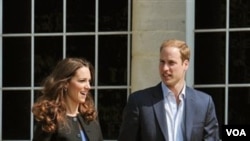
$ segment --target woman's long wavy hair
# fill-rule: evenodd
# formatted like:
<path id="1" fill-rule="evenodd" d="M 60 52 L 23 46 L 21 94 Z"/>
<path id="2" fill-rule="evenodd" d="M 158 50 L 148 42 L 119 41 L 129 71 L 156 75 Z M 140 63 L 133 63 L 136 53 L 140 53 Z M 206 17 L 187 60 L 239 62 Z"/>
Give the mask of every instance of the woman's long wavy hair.
<path id="1" fill-rule="evenodd" d="M 41 91 L 42 95 L 37 99 L 32 108 L 32 112 L 36 120 L 42 124 L 42 131 L 53 133 L 59 128 L 59 123 L 63 127 L 67 127 L 66 110 L 65 97 L 66 93 L 64 89 L 65 84 L 70 81 L 70 80 L 75 74 L 78 69 L 82 67 L 87 67 L 90 71 L 92 80 L 94 80 L 94 68 L 90 62 L 83 58 L 67 58 L 60 61 L 56 66 L 52 72 L 43 82 L 43 88 Z M 90 93 L 88 93 L 85 102 L 79 105 L 79 112 L 87 123 L 95 119 L 97 115 L 97 111 L 95 109 L 94 102 L 92 97 Z"/>

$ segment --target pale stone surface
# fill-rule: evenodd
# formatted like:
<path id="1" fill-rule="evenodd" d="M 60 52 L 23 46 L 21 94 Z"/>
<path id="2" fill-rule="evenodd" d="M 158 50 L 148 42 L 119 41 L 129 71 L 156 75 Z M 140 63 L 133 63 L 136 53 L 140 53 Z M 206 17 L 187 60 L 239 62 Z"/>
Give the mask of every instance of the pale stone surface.
<path id="1" fill-rule="evenodd" d="M 185 3 L 182 1 L 134 1 L 133 3 L 134 7 L 133 12 L 133 31 L 140 31 L 159 30 L 171 30 L 169 31 L 181 30 L 185 29 Z"/>
<path id="2" fill-rule="evenodd" d="M 160 82 L 160 78 L 158 68 L 158 57 L 154 56 L 137 56 L 133 57 L 135 58 L 133 62 L 132 63 L 133 68 L 132 71 L 132 76 L 131 81 L 133 82 L 131 86 L 131 88 L 132 92 L 137 90 L 141 89 L 155 85 Z"/>
<path id="3" fill-rule="evenodd" d="M 159 48 L 162 42 L 167 39 L 174 38 L 178 39 L 185 40 L 185 4 L 185 0 L 133 0 L 133 20 L 132 27 L 133 33 L 132 40 L 132 44 L 131 81 L 131 90 L 132 92 L 137 90 L 156 85 L 160 82 L 158 67 L 159 59 Z"/>
<path id="4" fill-rule="evenodd" d="M 183 40 L 185 39 L 185 32 L 181 31 L 170 32 L 168 31 L 153 31 L 149 32 L 139 32 L 133 33 L 133 42 L 132 46 L 133 46 L 132 50 L 132 54 L 133 56 L 140 55 L 149 55 L 153 54 L 154 55 L 158 55 L 160 46 L 164 40 L 173 38 L 177 38 Z"/>

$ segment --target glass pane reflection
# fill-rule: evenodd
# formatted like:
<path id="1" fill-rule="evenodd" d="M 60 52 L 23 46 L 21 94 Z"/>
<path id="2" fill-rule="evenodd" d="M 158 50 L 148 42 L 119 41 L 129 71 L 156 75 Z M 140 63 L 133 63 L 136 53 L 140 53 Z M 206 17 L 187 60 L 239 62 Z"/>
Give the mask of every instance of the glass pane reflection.
<path id="1" fill-rule="evenodd" d="M 67 19 L 66 27 L 67 32 L 78 32 L 91 31 L 95 31 L 95 0 L 87 0 L 89 1 L 83 0 L 67 0 L 67 16 L 66 21 Z"/>
<path id="2" fill-rule="evenodd" d="M 3 91 L 3 101 L 2 106 L 3 104 L 2 123 L 2 133 L 2 139 L 5 140 L 29 140 L 30 138 L 30 111 L 31 113 L 30 104 L 30 97 L 30 91 Z"/>
<path id="3" fill-rule="evenodd" d="M 59 60 L 61 60 L 63 56 L 62 39 L 62 37 L 39 37 L 35 38 L 35 84 L 36 86 L 40 86 L 40 82 L 50 73 Z"/>
<path id="4" fill-rule="evenodd" d="M 195 68 L 195 84 L 207 84 L 224 83 L 225 81 L 225 33 L 196 33 L 195 36 L 195 56 L 194 60 Z"/>
<path id="5" fill-rule="evenodd" d="M 63 30 L 63 1 L 61 0 L 35 0 L 35 32 L 41 33 L 42 32 L 62 32 Z"/>
<path id="6" fill-rule="evenodd" d="M 250 124 L 250 120 L 249 122 L 250 116 L 250 109 L 249 111 L 250 103 L 250 88 L 245 88 L 241 87 L 243 88 L 230 88 L 229 91 L 229 100 L 228 105 L 230 105 L 229 107 L 228 124 Z"/>
<path id="7" fill-rule="evenodd" d="M 95 37 L 93 36 L 68 36 L 67 39 L 67 51 L 66 56 L 69 57 L 83 57 L 90 61 L 93 64 L 91 65 L 95 65 Z"/>
<path id="8" fill-rule="evenodd" d="M 230 53 L 229 58 L 229 82 L 232 83 L 250 83 L 250 59 L 250 42 L 249 35 L 250 37 L 250 32 L 231 32 L 229 38 L 230 36 L 229 53 Z"/>
<path id="9" fill-rule="evenodd" d="M 98 64 L 99 62 L 98 74 L 99 78 L 98 83 L 100 85 L 126 85 L 127 81 L 127 35 L 113 35 L 105 36 L 105 35 L 99 37 L 99 48 L 98 52 L 99 57 Z"/>
<path id="10" fill-rule="evenodd" d="M 23 86 L 30 86 L 31 84 L 31 38 L 29 37 L 4 37 L 3 40 L 3 68 L 2 66 L 3 72 L 3 85 L 4 87 Z"/>
<path id="11" fill-rule="evenodd" d="M 1 10 L 3 10 L 2 18 L 3 28 L 3 33 L 30 33 L 31 29 L 31 0 L 3 0 L 3 5 L 0 6 L 3 6 Z"/>
<path id="12" fill-rule="evenodd" d="M 226 0 L 211 0 L 207 1 L 197 0 L 195 2 L 195 28 L 198 29 L 203 29 L 220 28 L 225 28 L 226 26 Z"/>
<path id="13" fill-rule="evenodd" d="M 102 0 L 100 1 L 99 2 L 99 30 L 102 31 L 127 31 L 128 15 L 128 0 Z"/>
<path id="14" fill-rule="evenodd" d="M 104 138 L 107 139 L 117 139 L 119 133 L 119 129 L 121 124 L 122 118 L 122 113 L 123 109 L 125 106 L 127 98 L 127 90 L 114 90 L 108 89 L 110 90 L 99 90 L 98 93 L 98 103 L 99 117 L 101 126 L 103 133 Z"/>
<path id="15" fill-rule="evenodd" d="M 250 7 L 250 1 L 248 0 L 231 0 L 229 1 L 230 3 L 230 27 L 232 28 L 245 27 L 249 27 L 250 25 L 249 11 Z"/>

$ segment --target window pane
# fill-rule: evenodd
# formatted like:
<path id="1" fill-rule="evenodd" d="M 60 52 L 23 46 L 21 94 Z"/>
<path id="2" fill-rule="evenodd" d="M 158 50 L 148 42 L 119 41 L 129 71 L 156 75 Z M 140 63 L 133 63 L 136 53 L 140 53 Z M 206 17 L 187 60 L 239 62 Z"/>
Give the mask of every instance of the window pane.
<path id="1" fill-rule="evenodd" d="M 236 27 L 234 28 L 241 27 L 249 27 L 250 25 L 250 21 L 249 16 L 250 16 L 249 12 L 250 6 L 250 1 L 248 0 L 231 0 L 229 1 L 230 3 L 230 27 Z"/>
<path id="2" fill-rule="evenodd" d="M 31 65 L 30 67 L 31 61 L 31 42 L 29 37 L 4 37 L 3 40 L 3 68 L 2 66 L 3 72 L 3 87 L 22 86 L 30 86 L 31 84 Z"/>
<path id="3" fill-rule="evenodd" d="M 31 0 L 3 0 L 3 33 L 30 33 L 31 29 Z"/>
<path id="4" fill-rule="evenodd" d="M 250 103 L 250 88 L 245 88 L 241 87 L 243 88 L 230 88 L 229 91 L 229 103 L 228 101 L 229 109 L 229 114 L 228 119 L 229 123 L 227 124 L 250 124 L 250 120 L 249 122 L 250 116 L 250 109 L 249 111 Z"/>
<path id="5" fill-rule="evenodd" d="M 63 56 L 62 39 L 62 37 L 36 37 L 35 40 L 35 84 L 36 86 L 40 86 L 40 82 L 50 73 L 59 60 L 61 60 Z"/>
<path id="6" fill-rule="evenodd" d="M 95 31 L 95 0 L 87 0 L 89 1 L 83 0 L 67 0 L 67 32 L 76 32 L 91 31 Z"/>
<path id="7" fill-rule="evenodd" d="M 122 118 L 122 112 L 124 107 L 126 103 L 127 97 L 127 90 L 113 90 L 109 89 L 111 90 L 99 90 L 98 93 L 98 109 L 100 117 L 99 116 L 101 126 L 103 133 L 104 139 L 117 139 L 119 133 L 119 129 L 121 124 Z"/>
<path id="8" fill-rule="evenodd" d="M 63 30 L 63 0 L 35 0 L 35 32 L 62 32 Z"/>
<path id="9" fill-rule="evenodd" d="M 28 140 L 30 139 L 30 111 L 31 113 L 30 104 L 30 91 L 3 91 L 3 113 L 2 115 L 3 131 L 2 135 L 4 140 L 13 140 L 17 139 Z"/>
<path id="10" fill-rule="evenodd" d="M 230 51 L 229 60 L 229 82 L 232 83 L 249 83 L 250 81 L 250 60 L 250 42 L 249 35 L 250 37 L 250 32 L 233 32 L 231 33 L 230 34 L 230 44 L 229 53 Z"/>
<path id="11" fill-rule="evenodd" d="M 127 25 L 128 27 L 128 0 L 101 0 L 103 1 L 99 1 L 99 27 L 100 31 L 126 31 L 128 30 Z"/>
<path id="12" fill-rule="evenodd" d="M 100 36 L 99 39 L 99 50 L 98 58 L 99 56 L 98 64 L 99 62 L 98 74 L 99 78 L 98 83 L 100 85 L 126 85 L 127 81 L 127 35 L 112 35 L 110 36 Z"/>
<path id="13" fill-rule="evenodd" d="M 197 29 L 201 29 L 220 28 L 225 28 L 226 26 L 226 0 L 209 0 L 205 1 L 201 0 L 195 0 L 195 28 Z"/>
<path id="14" fill-rule="evenodd" d="M 83 57 L 87 59 L 94 65 L 95 59 L 95 37 L 93 36 L 68 36 L 67 39 L 67 57 Z"/>
<path id="15" fill-rule="evenodd" d="M 195 68 L 195 84 L 205 84 L 224 83 L 225 81 L 225 33 L 196 33 L 195 36 L 195 56 L 194 60 Z"/>

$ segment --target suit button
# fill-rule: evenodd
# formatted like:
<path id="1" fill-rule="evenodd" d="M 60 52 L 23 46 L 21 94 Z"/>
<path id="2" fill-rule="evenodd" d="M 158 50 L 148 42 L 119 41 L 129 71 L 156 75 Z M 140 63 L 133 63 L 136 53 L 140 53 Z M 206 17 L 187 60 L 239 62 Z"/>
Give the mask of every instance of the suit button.
<path id="1" fill-rule="evenodd" d="M 81 138 L 81 135 L 79 134 L 77 134 L 77 137 Z"/>

